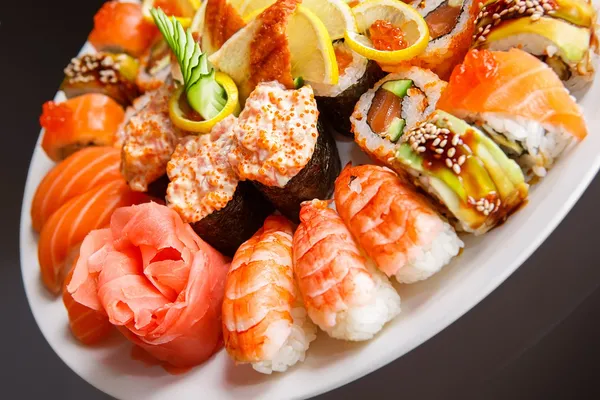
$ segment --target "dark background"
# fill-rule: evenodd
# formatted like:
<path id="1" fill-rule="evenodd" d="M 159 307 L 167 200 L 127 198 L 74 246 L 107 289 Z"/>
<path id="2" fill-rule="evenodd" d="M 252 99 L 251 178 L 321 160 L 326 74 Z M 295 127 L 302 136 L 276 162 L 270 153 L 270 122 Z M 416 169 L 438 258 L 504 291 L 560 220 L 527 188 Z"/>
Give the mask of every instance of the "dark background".
<path id="1" fill-rule="evenodd" d="M 364 398 L 370 397 L 414 399 L 447 398 L 508 399 L 600 398 L 598 369 L 600 328 L 600 269 L 598 265 L 599 236 L 595 230 L 600 222 L 600 211 L 596 210 L 600 199 L 600 179 L 596 179 L 573 210 L 554 233 L 526 263 L 492 294 L 467 314 L 431 340 L 388 366 L 345 387 L 323 395 L 319 399 Z M 2 228 L 0 280 L 0 364 L 1 399 L 31 399 L 41 397 L 55 399 L 105 399 L 109 398 L 89 385 L 68 369 L 46 343 L 35 323 L 26 301 L 20 274 L 18 252 L 18 227 L 22 195 L 29 162 L 39 130 L 38 118 L 43 102 L 52 98 L 62 78 L 62 69 L 78 51 L 92 27 L 92 17 L 103 1 L 13 1 L 0 1 L 0 75 L 2 79 L 0 94 L 1 209 L 0 230 Z"/>

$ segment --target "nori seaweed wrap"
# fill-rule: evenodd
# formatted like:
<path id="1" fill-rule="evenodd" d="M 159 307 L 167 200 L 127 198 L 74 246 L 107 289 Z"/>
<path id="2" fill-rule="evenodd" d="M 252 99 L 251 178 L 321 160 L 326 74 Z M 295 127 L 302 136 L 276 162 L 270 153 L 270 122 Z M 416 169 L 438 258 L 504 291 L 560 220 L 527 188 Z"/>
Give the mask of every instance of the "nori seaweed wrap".
<path id="1" fill-rule="evenodd" d="M 283 215 L 295 222 L 299 221 L 300 204 L 306 200 L 330 198 L 333 191 L 334 182 L 341 169 L 341 163 L 335 141 L 331 135 L 323 130 L 319 121 L 319 113 L 311 86 L 304 86 L 296 90 L 286 90 L 284 86 L 277 82 L 260 83 L 247 99 L 245 107 L 232 130 L 233 150 L 228 156 L 230 164 L 240 179 L 251 181 L 258 189 Z"/>
<path id="2" fill-rule="evenodd" d="M 339 69 L 339 82 L 335 85 L 328 85 L 309 82 L 314 91 L 319 110 L 324 118 L 323 122 L 328 129 L 332 129 L 347 137 L 353 137 L 351 130 L 350 117 L 361 95 L 370 89 L 381 78 L 386 75 L 375 61 L 369 60 L 354 52 L 341 40 L 333 44 Z"/>
<path id="3" fill-rule="evenodd" d="M 262 225 L 266 217 L 273 212 L 274 208 L 259 192 L 251 182 L 240 181 L 229 164 L 227 156 L 231 150 L 231 128 L 236 118 L 231 115 L 216 125 L 210 134 L 189 137 L 178 145 L 167 167 L 167 171 L 170 181 L 167 190 L 166 200 L 168 206 L 178 212 L 184 221 L 190 223 L 192 227 L 201 238 L 227 256 L 233 256 L 238 247 L 255 233 Z"/>
<path id="4" fill-rule="evenodd" d="M 232 198 L 223 209 L 213 212 L 197 222 L 190 224 L 195 232 L 204 240 L 225 255 L 232 257 L 240 245 L 251 237 L 262 225 L 266 217 L 274 211 L 274 207 L 267 201 L 263 197 L 251 183 L 246 181 L 240 181 Z"/>
<path id="5" fill-rule="evenodd" d="M 333 192 L 335 180 L 341 171 L 341 164 L 335 140 L 332 135 L 324 131 L 320 123 L 317 124 L 319 135 L 312 156 L 307 165 L 287 183 L 284 187 L 268 186 L 258 182 L 254 183 L 261 193 L 287 218 L 295 222 L 299 222 L 300 203 L 314 199 L 325 199 L 330 198 Z"/>

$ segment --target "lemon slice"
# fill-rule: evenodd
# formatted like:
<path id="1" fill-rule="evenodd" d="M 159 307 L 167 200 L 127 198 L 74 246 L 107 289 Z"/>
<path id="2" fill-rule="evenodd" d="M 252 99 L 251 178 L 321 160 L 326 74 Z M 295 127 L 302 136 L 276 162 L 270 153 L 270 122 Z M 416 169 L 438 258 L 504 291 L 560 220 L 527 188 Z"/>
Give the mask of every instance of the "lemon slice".
<path id="1" fill-rule="evenodd" d="M 326 28 L 319 18 L 305 7 L 300 4 L 289 22 L 286 31 L 288 38 L 288 42 L 291 55 L 292 73 L 292 77 L 301 77 L 305 80 L 313 82 L 334 85 L 338 83 L 338 67 L 331 39 Z"/>
<path id="2" fill-rule="evenodd" d="M 344 0 L 303 0 L 301 4 L 318 17 L 326 28 L 332 41 L 344 38 L 345 31 L 349 30 L 356 31 L 356 25 L 354 17 L 351 9 Z M 243 19 L 247 23 L 255 18 L 274 2 L 273 0 L 245 0 L 241 10 Z"/>
<path id="3" fill-rule="evenodd" d="M 182 11 L 183 15 L 174 17 L 180 22 L 184 29 L 188 28 L 191 25 L 193 16 L 201 5 L 201 0 L 169 0 L 169 4 L 173 4 L 177 9 Z M 142 5 L 142 12 L 145 19 L 149 22 L 154 23 L 153 17 L 151 16 L 150 11 L 152 8 L 161 7 L 161 1 L 153 0 L 143 0 Z"/>
<path id="4" fill-rule="evenodd" d="M 420 14 L 412 7 L 398 0 L 368 0 L 357 5 L 352 8 L 356 21 L 357 31 L 347 30 L 345 34 L 345 40 L 351 49 L 367 58 L 383 64 L 392 64 L 413 58 L 425 50 L 429 41 L 429 32 L 427 24 Z M 385 51 L 375 49 L 367 34 L 372 24 L 378 20 L 383 20 L 401 28 L 408 43 L 408 47 L 400 50 Z"/>

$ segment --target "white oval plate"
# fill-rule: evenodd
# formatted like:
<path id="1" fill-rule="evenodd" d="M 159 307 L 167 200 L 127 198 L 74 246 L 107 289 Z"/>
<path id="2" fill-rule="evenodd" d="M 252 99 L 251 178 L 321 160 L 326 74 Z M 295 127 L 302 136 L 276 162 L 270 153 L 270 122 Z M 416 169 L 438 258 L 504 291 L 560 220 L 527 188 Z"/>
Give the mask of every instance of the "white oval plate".
<path id="1" fill-rule="evenodd" d="M 305 361 L 285 373 L 266 376 L 255 372 L 248 366 L 235 366 L 223 350 L 206 363 L 183 375 L 172 376 L 159 367 L 148 367 L 130 358 L 130 346 L 118 337 L 99 347 L 84 347 L 70 336 L 67 315 L 61 299 L 50 296 L 41 283 L 37 258 L 37 235 L 31 230 L 30 207 L 35 189 L 52 164 L 38 144 L 32 158 L 23 200 L 20 234 L 21 267 L 26 293 L 34 316 L 43 334 L 54 350 L 70 368 L 95 387 L 118 399 L 240 399 L 297 399 L 311 397 L 349 383 L 395 360 L 438 333 L 474 306 L 498 286 L 525 261 L 556 227 L 580 197 L 600 167 L 600 76 L 586 93 L 579 95 L 589 128 L 589 136 L 573 150 L 562 157 L 546 178 L 531 191 L 529 203 L 506 223 L 483 237 L 467 237 L 465 252 L 451 264 L 426 282 L 398 287 L 402 301 L 402 313 L 374 339 L 366 343 L 356 344 L 333 340 L 322 334 L 310 347 Z M 338 144 L 343 165 L 351 159 L 355 164 L 369 162 L 366 156 L 350 140 L 339 137 Z M 91 45 L 86 44 L 81 52 L 92 51 Z M 56 99 L 63 98 L 59 92 Z"/>

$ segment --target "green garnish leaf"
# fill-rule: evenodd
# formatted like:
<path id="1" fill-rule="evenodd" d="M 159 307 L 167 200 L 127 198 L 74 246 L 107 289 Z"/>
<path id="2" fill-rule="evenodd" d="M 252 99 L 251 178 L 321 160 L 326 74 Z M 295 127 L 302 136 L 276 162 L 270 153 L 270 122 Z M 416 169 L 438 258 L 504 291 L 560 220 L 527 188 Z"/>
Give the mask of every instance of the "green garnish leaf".
<path id="1" fill-rule="evenodd" d="M 188 102 L 191 108 L 198 112 L 203 119 L 209 120 L 215 117 L 224 107 L 227 101 L 227 94 L 225 90 L 215 79 L 215 70 L 209 65 L 207 55 L 201 51 L 199 45 L 193 38 L 190 30 L 185 31 L 177 19 L 173 17 L 169 18 L 161 9 L 152 8 L 150 12 L 159 30 L 176 57 L 180 66 Z"/>

